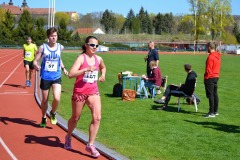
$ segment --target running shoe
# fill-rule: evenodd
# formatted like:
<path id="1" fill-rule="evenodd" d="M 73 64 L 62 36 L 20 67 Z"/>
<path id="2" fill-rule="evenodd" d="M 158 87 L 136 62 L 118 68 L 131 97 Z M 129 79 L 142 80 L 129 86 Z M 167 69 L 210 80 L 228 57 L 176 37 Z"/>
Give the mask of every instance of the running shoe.
<path id="1" fill-rule="evenodd" d="M 31 81 L 29 81 L 28 87 L 31 87 L 32 83 L 31 85 Z"/>
<path id="2" fill-rule="evenodd" d="M 205 118 L 214 118 L 215 116 L 216 115 L 212 113 L 208 113 L 202 116 Z"/>
<path id="3" fill-rule="evenodd" d="M 161 104 L 165 104 L 165 100 L 160 98 L 161 99 L 154 100 L 154 103 Z"/>
<path id="4" fill-rule="evenodd" d="M 40 124 L 40 127 L 44 127 L 45 129 L 46 126 L 47 118 L 42 118 L 42 120 Z"/>
<path id="5" fill-rule="evenodd" d="M 100 153 L 97 151 L 95 146 L 93 145 L 91 145 L 87 144 L 86 149 L 87 152 L 90 152 L 92 157 L 96 158 L 100 156 Z"/>
<path id="6" fill-rule="evenodd" d="M 65 137 L 65 141 L 64 148 L 68 150 L 71 150 L 72 149 L 71 142 L 71 136 L 70 138 L 67 134 Z"/>
<path id="7" fill-rule="evenodd" d="M 29 86 L 29 82 L 31 81 L 27 80 L 25 84 L 28 88 Z"/>
<path id="8" fill-rule="evenodd" d="M 56 113 L 52 113 L 52 110 L 50 113 L 51 117 L 50 120 L 52 124 L 56 125 L 57 124 Z"/>

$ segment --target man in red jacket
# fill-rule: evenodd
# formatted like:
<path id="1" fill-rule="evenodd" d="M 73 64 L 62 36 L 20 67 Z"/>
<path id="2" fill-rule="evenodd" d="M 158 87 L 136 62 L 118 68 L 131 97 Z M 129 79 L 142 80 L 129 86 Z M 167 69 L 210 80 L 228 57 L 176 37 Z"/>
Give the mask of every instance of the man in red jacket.
<path id="1" fill-rule="evenodd" d="M 219 52 L 215 51 L 215 45 L 213 42 L 209 42 L 206 47 L 209 54 L 207 59 L 206 61 L 206 65 L 204 77 L 204 80 L 206 95 L 209 100 L 209 112 L 203 116 L 207 118 L 211 117 L 215 117 L 217 114 L 218 116 L 218 94 L 217 90 L 218 86 L 218 82 L 220 71 L 221 59 L 221 55 Z"/>

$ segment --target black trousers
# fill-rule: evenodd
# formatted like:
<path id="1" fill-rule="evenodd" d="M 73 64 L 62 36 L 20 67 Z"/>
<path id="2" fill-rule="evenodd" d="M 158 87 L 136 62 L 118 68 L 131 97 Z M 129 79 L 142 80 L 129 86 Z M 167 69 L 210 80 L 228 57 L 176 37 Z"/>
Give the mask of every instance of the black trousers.
<path id="1" fill-rule="evenodd" d="M 163 95 L 164 96 L 166 97 L 165 102 L 164 106 L 165 104 L 166 108 L 171 98 L 172 92 L 174 91 L 178 91 L 178 93 L 174 93 L 173 95 L 179 94 L 177 95 L 183 95 L 183 90 L 182 92 L 180 86 L 172 85 L 168 85 Z"/>
<path id="2" fill-rule="evenodd" d="M 151 74 L 152 69 L 149 67 L 149 64 L 147 67 L 147 76 L 148 78 Z"/>
<path id="3" fill-rule="evenodd" d="M 216 112 L 218 112 L 218 104 L 219 100 L 218 95 L 218 78 L 212 78 L 204 80 L 206 95 L 209 100 L 209 113 L 214 114 Z"/>

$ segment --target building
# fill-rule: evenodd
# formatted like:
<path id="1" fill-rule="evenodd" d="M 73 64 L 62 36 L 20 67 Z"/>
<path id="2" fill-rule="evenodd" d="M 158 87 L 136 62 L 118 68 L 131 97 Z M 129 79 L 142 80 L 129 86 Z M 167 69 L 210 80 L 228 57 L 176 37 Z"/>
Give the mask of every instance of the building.
<path id="1" fill-rule="evenodd" d="M 18 21 L 21 15 L 25 9 L 29 11 L 33 18 L 35 18 L 39 16 L 43 17 L 44 18 L 48 18 L 49 8 L 29 8 L 27 4 L 26 0 L 24 0 L 21 6 L 20 7 L 18 6 L 14 6 L 13 2 L 11 1 L 13 0 L 10 0 L 10 1 L 7 5 L 4 1 L 0 6 L 3 10 L 7 11 L 9 10 L 15 17 L 17 21 Z"/>
<path id="2" fill-rule="evenodd" d="M 95 29 L 97 28 L 79 28 L 77 29 L 76 29 L 74 33 L 83 34 L 106 34 L 99 28 Z"/>
<path id="3" fill-rule="evenodd" d="M 47 20 L 49 13 L 49 8 L 30 8 L 27 3 L 26 0 L 23 0 L 23 2 L 21 6 L 15 6 L 12 0 L 10 0 L 8 4 L 7 5 L 4 1 L 1 5 L 0 3 L 0 8 L 1 8 L 6 11 L 8 10 L 14 15 L 15 15 L 17 21 L 18 21 L 21 15 L 25 9 L 29 11 L 33 18 L 40 17 L 46 18 Z M 71 16 L 71 20 L 76 21 L 79 17 L 77 12 L 63 12 L 66 13 Z M 51 8 L 50 9 L 51 11 Z"/>

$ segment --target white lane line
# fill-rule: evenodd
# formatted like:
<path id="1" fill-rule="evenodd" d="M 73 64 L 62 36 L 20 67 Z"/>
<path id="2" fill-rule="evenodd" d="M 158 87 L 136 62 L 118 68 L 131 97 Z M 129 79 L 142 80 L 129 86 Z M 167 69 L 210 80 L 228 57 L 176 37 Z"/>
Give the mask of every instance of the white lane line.
<path id="1" fill-rule="evenodd" d="M 21 61 L 10 74 L 0 85 L 0 89 L 2 86 L 9 78 L 15 71 L 18 67 L 23 61 Z"/>
<path id="2" fill-rule="evenodd" d="M 14 91 L 8 90 L 2 93 L 18 93 L 25 94 L 30 92 L 24 92 L 26 91 L 20 92 L 22 91 L 18 92 L 20 91 Z"/>
<path id="3" fill-rule="evenodd" d="M 29 96 L 33 96 L 35 94 L 24 94 L 26 93 L 22 94 L 24 93 L 20 93 L 6 92 L 2 92 L 4 93 L 0 93 L 0 95 L 20 95 Z"/>
<path id="4" fill-rule="evenodd" d="M 24 93 L 22 94 L 26 93 L 30 93 L 28 91 L 24 91 L 14 90 L 6 90 L 1 93 Z"/>
<path id="5" fill-rule="evenodd" d="M 17 160 L 17 159 L 7 146 L 4 142 L 0 136 L 0 144 L 2 144 L 2 145 L 7 152 L 11 157 L 13 160 Z"/>
<path id="6" fill-rule="evenodd" d="M 5 55 L 0 57 L 0 59 L 6 57 L 10 56 L 16 53 L 11 53 L 7 55 Z"/>
<path id="7" fill-rule="evenodd" d="M 17 55 L 15 56 L 1 64 L 0 65 L 1 66 L 11 60 L 20 55 Z"/>

